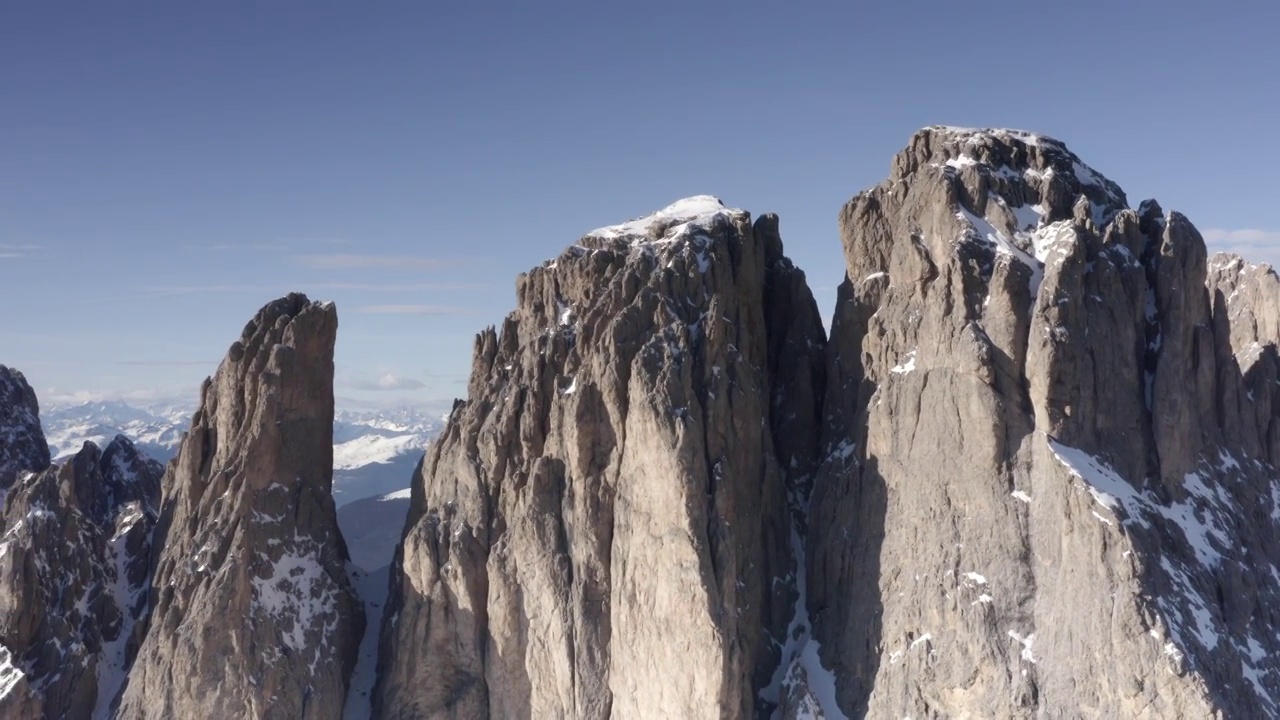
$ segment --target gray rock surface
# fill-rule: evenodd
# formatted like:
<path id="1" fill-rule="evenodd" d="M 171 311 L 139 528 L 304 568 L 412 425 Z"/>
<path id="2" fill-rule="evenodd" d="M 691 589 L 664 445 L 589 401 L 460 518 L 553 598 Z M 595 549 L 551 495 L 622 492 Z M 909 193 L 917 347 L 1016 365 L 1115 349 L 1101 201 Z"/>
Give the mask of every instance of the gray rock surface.
<path id="1" fill-rule="evenodd" d="M 338 530 L 332 497 L 333 355 L 338 318 L 332 303 L 313 303 L 297 294 L 268 303 L 253 319 L 201 392 L 201 405 L 165 477 L 150 595 L 153 614 L 129 677 L 118 718 L 339 718 L 364 625 L 363 609 L 347 574 L 347 553 Z"/>
<path id="2" fill-rule="evenodd" d="M 125 671 L 138 645 L 139 620 L 145 620 L 152 530 L 156 519 L 163 468 L 122 437 L 117 437 L 103 450 L 89 443 L 63 465 L 37 474 L 24 474 L 11 491 L 3 518 L 4 535 L 0 542 L 0 716 L 18 718 L 105 718 L 125 679 Z"/>
<path id="3" fill-rule="evenodd" d="M 748 717 L 771 706 L 760 693 L 773 679 L 797 596 L 791 505 L 815 455 L 824 372 L 822 324 L 801 273 L 783 257 L 776 218 L 727 209 L 712 197 L 685 199 L 650 217 L 590 233 L 555 260 L 519 277 L 516 308 L 500 329 L 477 336 L 468 400 L 457 404 L 416 478 L 384 624 L 376 709 L 386 718 Z"/>
<path id="4" fill-rule="evenodd" d="M 824 669 L 830 671 L 842 713 L 875 717 L 1275 717 L 1280 693 L 1280 495 L 1276 483 L 1276 285 L 1275 273 L 1226 259 L 1208 262 L 1203 240 L 1186 218 L 1149 202 L 1130 210 L 1123 192 L 1052 139 L 1021 132 L 931 128 L 919 132 L 895 159 L 890 179 L 852 199 L 839 215 L 847 267 L 829 342 L 824 461 L 813 490 L 808 603 Z"/>
<path id="5" fill-rule="evenodd" d="M 38 401 L 34 392 L 21 372 L 0 364 L 0 509 L 3 508 L 5 494 L 23 472 L 38 472 L 50 467 L 50 452 L 40 425 Z"/>

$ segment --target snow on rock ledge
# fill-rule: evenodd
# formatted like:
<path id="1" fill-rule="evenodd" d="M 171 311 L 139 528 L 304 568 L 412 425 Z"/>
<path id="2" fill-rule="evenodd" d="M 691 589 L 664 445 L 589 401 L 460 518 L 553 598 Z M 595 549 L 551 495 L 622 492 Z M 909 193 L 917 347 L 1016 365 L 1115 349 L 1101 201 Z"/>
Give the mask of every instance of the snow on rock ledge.
<path id="1" fill-rule="evenodd" d="M 626 239 L 634 244 L 652 242 L 674 241 L 691 237 L 722 221 L 723 217 L 730 214 L 745 216 L 745 210 L 727 208 L 720 199 L 710 195 L 698 195 L 679 200 L 650 215 L 624 223 L 600 228 L 587 233 L 587 237 L 606 239 Z"/>

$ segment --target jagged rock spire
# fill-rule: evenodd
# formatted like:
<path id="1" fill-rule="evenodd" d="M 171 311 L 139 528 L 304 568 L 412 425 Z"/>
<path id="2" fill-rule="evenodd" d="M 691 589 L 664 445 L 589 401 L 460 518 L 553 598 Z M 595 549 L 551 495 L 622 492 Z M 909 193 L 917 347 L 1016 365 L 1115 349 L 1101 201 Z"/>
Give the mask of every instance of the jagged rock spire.
<path id="1" fill-rule="evenodd" d="M 340 716 L 363 625 L 363 610 L 346 573 L 347 552 L 338 530 L 332 497 L 333 353 L 338 322 L 335 307 L 294 294 L 265 305 L 248 325 L 201 393 L 201 404 L 165 479 L 150 600 L 154 610 L 120 705 L 119 718 L 200 717 L 334 718 Z"/>

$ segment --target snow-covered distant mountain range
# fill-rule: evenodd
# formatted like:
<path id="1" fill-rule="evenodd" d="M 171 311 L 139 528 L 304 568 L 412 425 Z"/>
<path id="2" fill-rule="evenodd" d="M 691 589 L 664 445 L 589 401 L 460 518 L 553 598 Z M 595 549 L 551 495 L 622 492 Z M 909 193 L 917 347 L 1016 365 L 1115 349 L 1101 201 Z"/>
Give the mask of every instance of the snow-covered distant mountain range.
<path id="1" fill-rule="evenodd" d="M 55 404 L 41 408 L 40 419 L 53 459 L 60 462 L 74 455 L 87 440 L 105 448 L 116 435 L 123 434 L 152 458 L 165 463 L 175 455 L 183 433 L 189 425 L 194 408 L 180 405 L 134 405 L 121 401 L 106 400 L 73 404 Z"/>
<path id="2" fill-rule="evenodd" d="M 334 496 L 339 506 L 362 498 L 392 493 L 408 487 L 413 470 L 425 451 L 428 440 L 439 430 L 448 405 L 429 404 L 422 408 L 398 408 L 382 410 L 336 410 L 334 427 Z M 182 435 L 189 426 L 194 407 L 175 404 L 147 404 L 113 400 L 72 404 L 54 404 L 41 409 L 41 421 L 53 458 L 58 461 L 71 457 L 89 440 L 103 448 L 118 434 L 125 435 L 152 458 L 166 464 L 177 452 Z"/>

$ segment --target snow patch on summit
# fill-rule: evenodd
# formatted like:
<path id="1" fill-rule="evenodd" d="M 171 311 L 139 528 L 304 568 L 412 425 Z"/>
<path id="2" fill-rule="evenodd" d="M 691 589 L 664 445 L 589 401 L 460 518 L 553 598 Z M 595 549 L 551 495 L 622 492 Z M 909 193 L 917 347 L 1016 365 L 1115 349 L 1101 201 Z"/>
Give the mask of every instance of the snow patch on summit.
<path id="1" fill-rule="evenodd" d="M 681 199 L 650 215 L 624 223 L 605 227 L 589 232 L 588 236 L 610 239 L 627 239 L 633 242 L 670 242 L 693 235 L 696 231 L 712 224 L 722 215 L 745 212 L 738 209 L 729 209 L 718 198 L 708 195 L 699 195 Z"/>
<path id="2" fill-rule="evenodd" d="M 987 137 L 992 137 L 1004 140 L 1015 140 L 1030 146 L 1039 146 L 1043 140 L 1056 145 L 1062 145 L 1059 141 L 1028 131 L 1008 128 L 979 128 L 939 125 L 929 128 L 933 130 L 942 132 L 967 142 L 975 142 Z"/>

